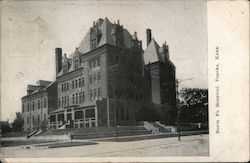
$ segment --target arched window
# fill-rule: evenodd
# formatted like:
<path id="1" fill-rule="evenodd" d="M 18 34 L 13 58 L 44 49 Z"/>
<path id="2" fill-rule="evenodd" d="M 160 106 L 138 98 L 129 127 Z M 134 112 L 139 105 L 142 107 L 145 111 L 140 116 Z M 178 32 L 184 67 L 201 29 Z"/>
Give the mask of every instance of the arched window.
<path id="1" fill-rule="evenodd" d="M 81 79 L 78 79 L 78 84 L 80 88 L 81 86 Z"/>
<path id="2" fill-rule="evenodd" d="M 40 109 L 40 100 L 38 100 L 38 109 Z"/>
<path id="3" fill-rule="evenodd" d="M 78 104 L 78 94 L 76 92 L 76 104 Z"/>
<path id="4" fill-rule="evenodd" d="M 47 101 L 45 97 L 44 99 L 44 108 L 48 107 L 47 106 Z"/>
<path id="5" fill-rule="evenodd" d="M 81 92 L 79 94 L 79 103 L 82 103 L 82 99 Z"/>

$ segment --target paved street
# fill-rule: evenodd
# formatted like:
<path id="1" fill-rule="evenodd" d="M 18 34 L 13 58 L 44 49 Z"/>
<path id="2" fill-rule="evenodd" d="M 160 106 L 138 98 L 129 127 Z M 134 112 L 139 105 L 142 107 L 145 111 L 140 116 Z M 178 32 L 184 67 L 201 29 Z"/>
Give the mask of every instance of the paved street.
<path id="1" fill-rule="evenodd" d="M 91 157 L 100 156 L 104 157 L 109 156 L 114 156 L 127 157 L 125 156 L 134 157 L 143 157 L 150 156 L 148 157 L 161 156 L 209 156 L 209 146 L 208 135 L 199 136 L 198 134 L 194 136 L 189 136 L 181 137 L 182 141 L 178 141 L 176 137 L 166 138 L 152 139 L 135 141 L 123 142 L 92 141 L 94 143 L 86 143 L 86 145 L 78 146 L 67 147 L 53 148 L 48 148 L 49 144 L 46 149 L 46 145 L 38 146 L 37 147 L 33 146 L 29 148 L 23 148 L 26 146 L 12 147 L 1 147 L 1 157 L 27 157 L 25 158 L 34 157 Z"/>

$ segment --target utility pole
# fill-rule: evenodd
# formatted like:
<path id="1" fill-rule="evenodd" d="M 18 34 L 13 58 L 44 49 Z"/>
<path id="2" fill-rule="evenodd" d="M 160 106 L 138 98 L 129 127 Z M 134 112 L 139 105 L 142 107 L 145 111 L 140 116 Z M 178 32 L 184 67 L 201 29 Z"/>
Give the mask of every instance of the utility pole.
<path id="1" fill-rule="evenodd" d="M 113 86 L 113 92 L 114 104 L 115 118 L 115 141 L 117 141 L 117 114 L 116 99 L 116 90 L 115 92 L 116 86 L 116 77 L 115 73 L 116 73 L 114 69 L 114 73 L 113 76 L 114 78 L 113 83 L 114 81 Z"/>
<path id="2" fill-rule="evenodd" d="M 194 78 L 190 78 L 181 80 L 176 79 L 176 102 L 177 116 L 177 123 L 178 137 L 178 141 L 181 141 L 180 134 L 180 116 L 181 110 L 178 105 L 179 93 L 178 89 L 179 85 L 179 83 L 184 81 L 191 80 Z"/>

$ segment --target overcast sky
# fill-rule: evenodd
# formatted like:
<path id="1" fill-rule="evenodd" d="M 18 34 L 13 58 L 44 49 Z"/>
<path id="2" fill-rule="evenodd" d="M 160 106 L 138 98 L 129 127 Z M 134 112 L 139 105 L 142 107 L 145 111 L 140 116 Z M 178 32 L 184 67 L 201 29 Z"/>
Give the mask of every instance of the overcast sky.
<path id="1" fill-rule="evenodd" d="M 71 54 L 79 44 L 94 21 L 98 19 L 107 17 L 111 22 L 115 22 L 119 19 L 121 24 L 132 34 L 137 30 L 138 38 L 143 41 L 143 47 L 145 50 L 146 38 L 146 28 L 152 29 L 152 36 L 158 43 L 161 46 L 164 41 L 169 45 L 170 54 L 170 58 L 176 66 L 177 78 L 180 80 L 193 77 L 193 80 L 186 81 L 181 83 L 180 87 L 190 87 L 207 88 L 208 84 L 207 69 L 207 38 L 206 15 L 206 1 L 158 1 L 154 2 L 148 1 L 127 1 L 123 2 L 113 1 L 107 1 L 103 2 L 97 1 L 14 1 L 9 2 L 1 1 L 1 119 L 4 120 L 8 119 L 13 120 L 17 111 L 21 111 L 21 97 L 26 95 L 27 84 L 35 84 L 38 79 L 51 80 L 55 80 L 55 61 L 54 48 L 61 47 L 64 53 Z"/>

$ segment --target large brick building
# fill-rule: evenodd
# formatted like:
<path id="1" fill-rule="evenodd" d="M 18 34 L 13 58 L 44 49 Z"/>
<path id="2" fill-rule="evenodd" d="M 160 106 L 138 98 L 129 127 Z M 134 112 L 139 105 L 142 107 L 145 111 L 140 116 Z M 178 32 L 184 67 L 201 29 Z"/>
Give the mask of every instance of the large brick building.
<path id="1" fill-rule="evenodd" d="M 28 85 L 27 90 L 27 95 L 23 97 L 22 98 L 22 115 L 24 122 L 24 129 L 25 131 L 30 130 L 34 130 L 39 128 L 43 125 L 45 124 L 46 125 L 48 121 L 48 117 L 49 113 L 56 109 L 57 105 L 56 101 L 57 93 L 57 85 L 56 81 L 54 82 L 39 80 L 37 85 Z"/>
<path id="2" fill-rule="evenodd" d="M 102 127 L 118 125 L 136 125 L 136 115 L 139 110 L 148 106 L 153 103 L 163 108 L 167 107 L 175 111 L 175 68 L 169 59 L 168 46 L 164 44 L 163 47 L 159 47 L 157 43 L 151 38 L 151 31 L 147 29 L 147 38 L 148 46 L 144 52 L 142 48 L 142 41 L 138 40 L 136 32 L 131 35 L 119 22 L 115 23 L 111 23 L 107 18 L 104 19 L 98 19 L 89 30 L 84 38 L 74 52 L 68 56 L 62 52 L 61 48 L 55 48 L 56 66 L 56 81 L 51 85 L 56 84 L 56 89 L 51 90 L 53 95 L 53 101 L 56 105 L 52 105 L 45 117 L 48 122 L 48 127 L 54 129 L 61 127 L 73 127 L 77 128 L 88 127 Z M 33 121 L 28 121 L 27 115 L 23 112 L 25 130 L 30 130 L 34 129 Z M 175 116 L 173 111 L 168 112 L 170 118 Z M 157 60 L 151 60 L 152 56 L 156 55 Z M 153 79 L 156 72 L 159 79 Z M 23 106 L 28 100 L 22 100 Z M 24 97 L 30 97 L 34 92 Z M 48 95 L 47 99 L 51 100 Z M 31 127 L 28 126 L 32 123 Z"/>

